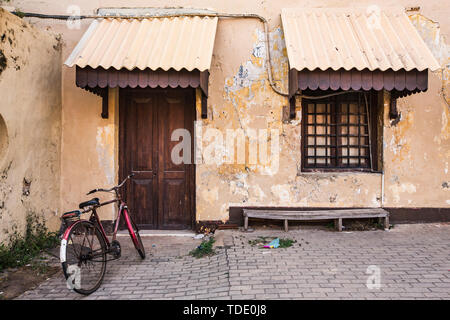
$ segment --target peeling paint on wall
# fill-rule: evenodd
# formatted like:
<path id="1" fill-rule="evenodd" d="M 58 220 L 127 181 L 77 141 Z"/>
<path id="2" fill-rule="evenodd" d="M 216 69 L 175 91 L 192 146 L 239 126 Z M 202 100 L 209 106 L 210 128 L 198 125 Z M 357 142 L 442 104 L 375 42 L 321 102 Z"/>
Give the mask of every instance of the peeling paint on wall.
<path id="1" fill-rule="evenodd" d="M 291 186 L 289 184 L 285 184 L 283 185 L 275 185 L 271 186 L 271 190 L 273 195 L 279 199 L 279 202 L 290 203 L 291 203 L 291 194 L 290 190 Z"/>
<path id="2" fill-rule="evenodd" d="M 440 23 L 432 20 L 420 14 L 409 15 L 411 21 L 418 31 L 420 35 L 442 67 L 441 77 L 444 94 L 446 95 L 447 105 L 450 103 L 449 91 L 450 77 L 450 44 L 447 43 L 441 31 Z"/>
<path id="3" fill-rule="evenodd" d="M 113 185 L 115 180 L 115 171 L 114 158 L 115 160 L 114 149 L 115 131 L 113 123 L 103 127 L 97 127 L 96 143 L 96 147 L 99 164 L 100 167 L 104 169 L 105 174 L 108 184 Z"/>
<path id="4" fill-rule="evenodd" d="M 223 105 L 212 105 L 212 117 L 204 122 L 205 127 L 217 128 L 223 132 L 227 129 L 243 129 L 248 139 L 248 130 L 256 128 L 266 129 L 277 128 L 280 133 L 280 169 L 275 173 L 264 176 L 268 168 L 260 163 L 240 165 L 223 164 L 217 167 L 201 165 L 197 166 L 197 220 L 211 220 L 211 211 L 221 212 L 212 216 L 225 222 L 228 218 L 228 207 L 233 206 L 284 206 L 301 207 L 314 206 L 337 207 L 360 206 L 376 207 L 380 205 L 381 197 L 380 191 L 381 181 L 379 174 L 354 174 L 349 173 L 323 174 L 312 174 L 299 172 L 301 158 L 300 149 L 301 109 L 297 110 L 298 118 L 294 121 L 283 123 L 282 118 L 283 106 L 287 104 L 287 99 L 273 92 L 267 80 L 265 61 L 265 43 L 262 31 L 256 29 L 253 38 L 254 44 L 249 54 L 249 58 L 238 67 L 235 74 L 225 79 L 223 93 Z M 282 30 L 278 27 L 270 33 L 274 78 L 278 86 L 287 89 L 288 61 Z M 210 185 L 218 186 L 219 201 L 211 202 Z"/>
<path id="5" fill-rule="evenodd" d="M 434 137 L 434 141 L 438 143 L 439 144 L 441 144 L 443 140 L 449 140 L 450 138 L 450 125 L 449 121 L 450 115 L 450 107 L 447 107 L 445 105 L 441 114 L 441 126 L 440 135 Z M 450 154 L 447 154 L 447 156 L 450 156 Z"/>
<path id="6" fill-rule="evenodd" d="M 384 206 L 404 207 L 415 206 L 444 207 L 448 205 L 444 189 L 440 188 L 443 176 L 448 177 L 448 160 L 450 156 L 450 136 L 449 115 L 450 107 L 444 97 L 449 87 L 448 75 L 449 65 L 449 46 L 441 32 L 440 24 L 420 14 L 413 14 L 410 18 L 415 27 L 443 68 L 441 72 L 429 73 L 429 88 L 426 92 L 399 99 L 397 104 L 400 115 L 399 121 L 394 125 L 386 118 L 389 111 L 389 95 L 385 95 L 385 105 L 384 152 L 383 156 L 386 179 Z"/>
<path id="7" fill-rule="evenodd" d="M 397 125 L 392 127 L 393 129 L 393 134 L 392 134 L 389 147 L 394 154 L 393 162 L 400 162 L 406 159 L 409 155 L 411 149 L 409 139 L 411 139 L 411 130 L 414 123 L 414 112 L 405 112 L 403 117 L 402 113 L 400 120 Z"/>
<path id="8" fill-rule="evenodd" d="M 409 16 L 412 23 L 416 28 L 418 32 L 424 41 L 430 49 L 435 57 L 438 61 L 441 66 L 445 66 L 449 62 L 450 52 L 450 45 L 447 45 L 441 31 L 440 23 L 432 20 L 428 18 L 421 14 L 414 14 Z"/>
<path id="9" fill-rule="evenodd" d="M 390 186 L 389 188 L 392 194 L 393 200 L 395 203 L 399 203 L 401 199 L 401 194 L 404 193 L 412 194 L 416 192 L 416 186 L 411 183 L 397 183 L 395 184 Z"/>

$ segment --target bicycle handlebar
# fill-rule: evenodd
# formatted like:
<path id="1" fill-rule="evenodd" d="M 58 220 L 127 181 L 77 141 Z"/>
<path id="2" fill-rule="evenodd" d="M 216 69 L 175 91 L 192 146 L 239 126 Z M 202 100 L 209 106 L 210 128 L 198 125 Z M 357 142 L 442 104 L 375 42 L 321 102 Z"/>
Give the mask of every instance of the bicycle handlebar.
<path id="1" fill-rule="evenodd" d="M 94 189 L 88 192 L 87 195 L 89 195 L 98 192 L 110 192 L 114 190 L 116 190 L 122 187 L 125 183 L 128 180 L 136 174 L 132 173 L 126 177 L 120 184 L 109 189 L 105 189 L 101 188 L 97 189 Z"/>

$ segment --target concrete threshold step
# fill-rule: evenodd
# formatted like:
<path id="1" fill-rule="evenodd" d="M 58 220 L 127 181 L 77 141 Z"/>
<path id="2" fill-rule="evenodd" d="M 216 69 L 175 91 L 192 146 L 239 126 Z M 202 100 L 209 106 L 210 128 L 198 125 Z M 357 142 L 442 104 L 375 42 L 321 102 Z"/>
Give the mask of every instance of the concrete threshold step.
<path id="1" fill-rule="evenodd" d="M 155 237 L 162 236 L 181 237 L 194 237 L 196 233 L 190 230 L 140 230 L 139 233 L 141 237 Z M 117 236 L 129 236 L 128 230 L 120 230 L 122 231 L 118 231 Z"/>

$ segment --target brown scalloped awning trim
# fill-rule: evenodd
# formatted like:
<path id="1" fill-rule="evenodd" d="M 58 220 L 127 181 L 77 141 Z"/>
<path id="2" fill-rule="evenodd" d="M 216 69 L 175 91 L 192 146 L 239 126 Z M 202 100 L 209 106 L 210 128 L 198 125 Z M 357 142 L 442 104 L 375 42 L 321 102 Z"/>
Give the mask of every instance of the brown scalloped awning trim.
<path id="1" fill-rule="evenodd" d="M 206 105 L 207 105 L 209 72 L 196 70 L 191 71 L 183 70 L 178 71 L 172 70 L 165 71 L 161 69 L 154 71 L 149 69 L 143 70 L 136 69 L 131 71 L 124 69 L 121 70 L 111 69 L 106 70 L 102 68 L 95 69 L 90 67 L 82 68 L 77 66 L 76 71 L 76 85 L 79 87 L 99 95 L 103 97 L 104 101 L 107 99 L 107 88 L 138 88 L 136 87 L 145 88 L 185 88 L 189 87 L 194 88 L 201 88 L 202 94 L 202 118 L 206 118 L 207 114 Z M 103 110 L 102 116 L 107 115 L 107 111 Z"/>
<path id="2" fill-rule="evenodd" d="M 97 87 L 104 88 L 108 87 L 113 88 L 117 87 L 124 88 L 128 87 L 133 88 L 139 87 L 142 88 L 157 88 L 155 87 L 165 88 L 169 87 L 174 88 L 178 87 L 185 88 L 190 87 L 195 88 L 204 86 L 201 79 L 203 77 L 208 77 L 208 71 L 201 72 L 197 70 L 190 71 L 184 70 L 179 71 L 171 70 L 165 71 L 161 69 L 154 71 L 149 69 L 143 70 L 136 69 L 131 71 L 124 69 L 121 70 L 111 69 L 106 70 L 102 68 L 94 69 L 90 67 L 83 68 L 77 67 L 76 72 L 76 86 L 83 88 L 89 87 L 93 88 Z M 203 88 L 207 92 L 207 88 Z"/>
<path id="3" fill-rule="evenodd" d="M 383 71 L 379 70 L 371 71 L 367 69 L 360 71 L 355 69 L 348 71 L 343 69 L 336 71 L 329 69 L 324 71 L 317 69 L 312 71 L 308 70 L 297 71 L 296 69 L 289 70 L 289 91 L 290 113 L 291 118 L 295 118 L 295 95 L 298 91 L 311 90 L 341 90 L 345 91 L 352 90 L 366 90 L 364 91 L 374 90 L 379 91 L 384 89 L 393 93 L 394 100 L 411 94 L 428 90 L 428 70 L 419 71 L 415 70 L 407 71 L 403 70 L 395 71 L 391 70 Z"/>
<path id="4" fill-rule="evenodd" d="M 306 70 L 299 71 L 292 69 L 290 73 L 290 96 L 294 95 L 297 90 L 366 90 L 383 90 L 402 92 L 409 92 L 426 91 L 428 86 L 428 70 L 420 71 L 415 70 L 409 71 L 402 70 L 396 71 L 391 70 L 385 71 L 371 71 L 367 70 L 359 71 L 355 69 L 350 71 L 340 70 L 342 71 L 325 70 L 327 71 L 316 70 L 312 71 Z"/>

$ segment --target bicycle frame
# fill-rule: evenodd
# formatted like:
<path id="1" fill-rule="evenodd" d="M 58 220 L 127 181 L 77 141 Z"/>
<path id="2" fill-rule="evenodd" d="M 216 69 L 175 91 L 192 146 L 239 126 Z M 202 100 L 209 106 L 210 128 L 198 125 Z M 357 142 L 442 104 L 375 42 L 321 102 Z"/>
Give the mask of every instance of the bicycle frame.
<path id="1" fill-rule="evenodd" d="M 123 201 L 119 199 L 114 199 L 116 200 L 111 200 L 104 203 L 99 206 L 86 210 L 86 212 L 93 211 L 88 221 L 92 222 L 98 227 L 102 236 L 105 241 L 108 251 L 111 247 L 111 243 L 116 240 L 118 229 L 122 215 L 125 220 L 126 225 L 133 242 L 137 241 L 136 235 L 131 231 L 132 227 L 129 215 L 127 206 Z M 96 211 L 96 208 L 113 203 L 115 202 L 120 202 L 119 206 L 119 210 L 114 226 L 112 238 L 112 241 L 110 242 L 99 217 Z M 70 232 L 76 225 L 82 221 L 87 221 L 86 219 L 81 219 L 70 226 L 66 230 L 63 235 L 62 239 L 68 240 L 68 236 Z"/>
<path id="2" fill-rule="evenodd" d="M 102 263 L 102 271 L 96 287 L 90 288 L 74 288 L 74 290 L 82 294 L 89 294 L 96 290 L 101 282 L 105 271 L 107 261 L 118 259 L 121 253 L 120 244 L 116 239 L 121 219 L 123 218 L 133 243 L 141 258 L 145 260 L 145 249 L 139 234 L 139 230 L 129 214 L 128 208 L 126 204 L 122 199 L 118 190 L 124 185 L 127 180 L 131 178 L 134 174 L 130 174 L 120 185 L 107 189 L 97 189 L 91 190 L 88 194 L 99 192 L 110 192 L 114 191 L 115 195 L 114 199 L 101 203 L 95 198 L 79 205 L 82 210 L 74 211 L 75 214 L 64 217 L 62 224 L 68 219 L 74 217 L 79 218 L 66 229 L 61 239 L 60 254 L 60 260 L 66 280 L 70 280 L 71 272 L 66 270 L 68 267 L 67 260 L 67 249 L 68 245 L 72 245 L 72 249 L 77 245 L 71 238 L 72 231 L 77 231 L 78 226 L 86 224 L 84 231 L 75 234 L 82 234 L 81 243 L 78 243 L 79 248 L 78 253 L 73 249 L 78 266 L 79 271 L 82 263 L 86 263 L 89 261 Z M 118 212 L 113 227 L 112 241 L 109 240 L 101 220 L 97 212 L 97 208 L 114 203 L 118 203 Z M 97 249 L 93 249 L 94 233 L 100 242 L 100 247 Z M 89 219 L 79 219 L 81 214 L 85 214 L 91 212 Z M 93 226 L 96 230 L 93 234 L 85 232 Z M 113 254 L 113 259 L 108 260 L 105 254 Z M 104 256 L 101 260 L 95 260 L 96 257 Z M 71 267 L 73 263 L 71 258 Z M 90 240 L 92 234 L 92 239 Z"/>
<path id="3" fill-rule="evenodd" d="M 118 210 L 119 209 L 113 229 L 112 241 L 116 240 L 118 230 L 122 216 L 125 220 L 126 225 L 129 231 L 130 230 L 132 229 L 130 219 L 129 220 L 128 208 L 124 201 L 120 199 L 115 199 L 117 200 L 113 200 L 103 203 L 102 206 L 105 205 L 116 202 L 119 202 Z M 107 246 L 108 244 L 109 247 L 110 243 L 106 235 L 106 233 L 101 222 L 101 221 L 98 216 L 95 209 L 94 209 L 90 219 L 90 221 L 93 215 L 95 217 L 94 218 L 99 227 L 100 230 L 103 236 L 106 240 Z M 131 235 L 133 239 L 134 240 L 134 234 Z"/>
<path id="4" fill-rule="evenodd" d="M 88 220 L 86 219 L 82 219 L 74 223 L 69 227 L 65 231 L 62 238 L 67 240 L 67 237 L 71 229 L 75 227 L 79 223 L 82 221 L 89 221 L 95 224 L 99 229 L 106 243 L 108 248 L 110 247 L 111 242 L 110 242 L 102 223 L 97 213 L 96 208 L 116 202 L 120 201 L 118 214 L 113 228 L 112 241 L 116 240 L 118 229 L 122 215 L 126 216 L 124 217 L 128 228 L 129 224 L 128 212 L 126 204 L 122 201 L 118 199 L 114 199 L 116 200 L 111 200 L 101 204 L 101 205 L 94 208 L 89 209 L 82 213 L 88 213 L 86 212 L 92 211 L 92 212 Z"/>

